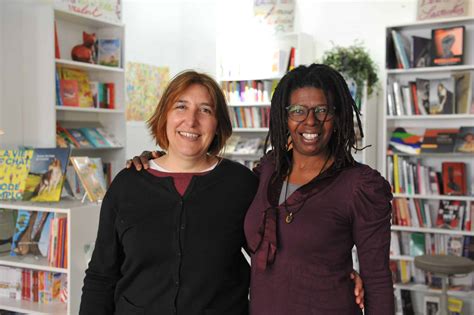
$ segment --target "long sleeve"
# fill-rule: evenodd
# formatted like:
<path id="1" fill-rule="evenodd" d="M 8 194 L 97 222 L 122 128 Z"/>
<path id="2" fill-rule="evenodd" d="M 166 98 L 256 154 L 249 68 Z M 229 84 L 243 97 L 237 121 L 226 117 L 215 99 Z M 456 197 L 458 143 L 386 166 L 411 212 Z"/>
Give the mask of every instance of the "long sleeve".
<path id="1" fill-rule="evenodd" d="M 107 193 L 102 203 L 100 217 L 98 233 L 93 254 L 87 270 L 86 271 L 80 308 L 80 314 L 84 315 L 89 314 L 113 314 L 115 309 L 114 296 L 115 287 L 117 282 L 120 278 L 120 268 L 123 257 L 123 251 L 115 228 L 116 212 L 112 195 L 113 187 Z"/>
<path id="2" fill-rule="evenodd" d="M 365 315 L 380 314 L 394 314 L 393 285 L 389 265 L 390 233 L 390 228 L 391 208 L 390 201 L 392 197 L 389 184 L 385 180 L 378 172 L 367 167 L 361 173 L 358 182 L 355 183 L 353 192 L 354 200 L 352 204 L 353 218 L 353 234 L 358 253 L 360 265 L 360 273 L 364 282 L 365 296 Z"/>

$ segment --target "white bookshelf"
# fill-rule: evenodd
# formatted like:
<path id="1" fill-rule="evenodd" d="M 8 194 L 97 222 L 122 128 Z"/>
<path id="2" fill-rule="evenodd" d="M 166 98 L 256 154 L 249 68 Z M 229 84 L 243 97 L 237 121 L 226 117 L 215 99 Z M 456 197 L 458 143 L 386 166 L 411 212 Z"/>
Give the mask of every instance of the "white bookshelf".
<path id="1" fill-rule="evenodd" d="M 100 210 L 100 204 L 68 200 L 55 203 L 38 203 L 7 201 L 0 201 L 0 209 L 24 210 L 49 212 L 53 213 L 55 217 L 67 217 L 67 247 L 69 250 L 67 254 L 68 265 L 64 268 L 50 267 L 45 257 L 36 257 L 31 255 L 19 256 L 11 256 L 7 253 L 0 255 L 0 265 L 3 266 L 61 273 L 66 274 L 67 279 L 68 303 L 41 304 L 36 302 L 22 301 L 6 298 L 0 298 L 0 309 L 31 314 L 78 314 L 83 282 L 87 265 L 85 250 L 85 246 L 89 246 L 95 242 L 98 226 L 98 222 Z"/>
<path id="2" fill-rule="evenodd" d="M 387 50 L 392 39 L 391 31 L 395 30 L 408 38 L 415 36 L 430 38 L 432 29 L 465 25 L 464 48 L 464 65 L 459 65 L 402 69 L 386 69 L 386 83 L 384 109 L 384 116 L 381 129 L 384 153 L 382 163 L 382 169 L 388 176 L 387 163 L 387 149 L 392 131 L 399 127 L 424 129 L 435 128 L 458 128 L 462 126 L 474 126 L 474 114 L 414 115 L 388 116 L 387 111 L 387 99 L 388 95 L 387 88 L 393 81 L 398 81 L 402 85 L 406 85 L 410 81 L 414 81 L 418 78 L 430 80 L 448 77 L 455 73 L 469 71 L 474 78 L 474 48 L 472 39 L 474 38 L 474 18 L 470 17 L 452 19 L 433 20 L 400 25 L 388 26 L 386 32 Z M 432 167 L 436 172 L 441 172 L 441 165 L 443 161 L 462 162 L 466 163 L 466 172 L 468 187 L 467 196 L 434 195 L 398 193 L 394 194 L 394 198 L 403 198 L 418 199 L 429 204 L 431 211 L 431 220 L 435 221 L 440 200 L 457 200 L 465 202 L 467 212 L 474 201 L 474 192 L 472 188 L 474 184 L 474 155 L 459 153 L 422 153 L 418 155 L 398 154 L 401 158 L 414 162 L 420 160 L 422 165 Z M 401 241 L 401 233 L 410 233 L 415 232 L 436 235 L 474 237 L 474 231 L 452 230 L 433 227 L 430 228 L 392 225 L 392 231 L 398 233 Z M 427 294 L 435 295 L 440 293 L 440 290 L 434 290 L 425 285 L 411 283 L 407 284 L 395 284 L 393 289 L 398 290 L 402 289 L 411 291 L 416 313 L 420 313 L 423 302 L 423 296 Z M 450 290 L 447 294 L 464 300 L 463 314 L 471 314 L 474 310 L 474 291 L 467 292 Z M 406 261 L 413 263 L 414 257 L 406 255 L 393 255 L 390 260 L 399 261 Z M 468 283 L 474 283 L 474 277 L 472 274 L 462 279 Z M 388 59 L 389 50 L 387 53 L 387 65 L 389 64 Z"/>

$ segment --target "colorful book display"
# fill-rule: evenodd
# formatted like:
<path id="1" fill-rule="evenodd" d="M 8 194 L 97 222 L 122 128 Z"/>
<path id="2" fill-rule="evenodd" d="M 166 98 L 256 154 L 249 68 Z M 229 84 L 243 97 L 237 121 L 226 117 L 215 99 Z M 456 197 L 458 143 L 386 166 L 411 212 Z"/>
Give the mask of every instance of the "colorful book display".
<path id="1" fill-rule="evenodd" d="M 22 200 L 25 188 L 27 175 L 30 167 L 31 159 L 33 155 L 33 150 L 0 150 L 0 200 Z"/>

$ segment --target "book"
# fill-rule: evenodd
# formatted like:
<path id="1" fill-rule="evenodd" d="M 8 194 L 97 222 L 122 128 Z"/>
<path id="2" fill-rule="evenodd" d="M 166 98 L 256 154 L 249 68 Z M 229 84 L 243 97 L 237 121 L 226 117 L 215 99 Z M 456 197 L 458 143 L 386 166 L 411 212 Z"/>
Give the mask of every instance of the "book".
<path id="1" fill-rule="evenodd" d="M 469 114 L 469 111 L 472 98 L 472 77 L 471 72 L 458 72 L 452 74 L 455 84 L 455 112 L 458 114 Z"/>
<path id="2" fill-rule="evenodd" d="M 455 91 L 455 87 L 454 78 L 450 77 L 451 78 L 435 79 L 430 80 L 430 93 L 429 98 L 430 102 L 429 111 L 430 114 L 455 114 Z"/>
<path id="3" fill-rule="evenodd" d="M 447 244 L 447 251 L 448 255 L 458 256 L 462 256 L 463 251 L 464 237 L 460 235 L 448 235 Z"/>
<path id="4" fill-rule="evenodd" d="M 395 48 L 395 52 L 398 60 L 399 60 L 399 64 L 401 64 L 403 69 L 409 69 L 411 65 L 410 62 L 410 56 L 411 46 L 409 40 L 403 35 L 398 31 L 394 30 L 392 30 L 392 36 Z"/>
<path id="5" fill-rule="evenodd" d="M 409 254 L 414 257 L 417 256 L 426 254 L 425 253 L 425 234 L 421 233 L 411 233 L 410 235 L 410 239 L 409 246 L 410 250 Z"/>
<path id="6" fill-rule="evenodd" d="M 411 295 L 411 291 L 409 290 L 401 290 L 402 311 L 402 313 L 405 315 L 415 315 L 414 310 L 414 308 Z"/>
<path id="7" fill-rule="evenodd" d="M 14 232 L 15 225 L 15 221 L 14 210 L 8 209 L 0 209 L 0 253 L 9 252 L 11 247 L 12 236 Z"/>
<path id="8" fill-rule="evenodd" d="M 99 92 L 100 82 L 96 81 L 91 81 L 89 82 L 93 103 L 93 107 L 95 108 L 99 108 Z"/>
<path id="9" fill-rule="evenodd" d="M 414 155 L 418 155 L 420 153 L 423 140 L 424 129 L 413 128 L 409 128 L 397 127 L 393 132 L 390 139 L 389 144 L 389 152 L 393 154 L 394 153 L 405 153 Z"/>
<path id="10" fill-rule="evenodd" d="M 100 178 L 100 172 L 102 172 L 102 178 L 103 176 L 102 168 L 99 170 L 97 165 L 88 157 L 71 157 L 71 162 L 75 170 L 78 175 L 81 182 L 87 193 L 89 200 L 93 202 L 102 200 L 106 192 L 106 188 L 101 184 L 106 181 Z"/>
<path id="11" fill-rule="evenodd" d="M 424 307 L 423 314 L 428 315 L 439 315 L 440 313 L 440 297 L 438 296 L 429 296 L 425 295 L 424 298 Z"/>
<path id="12" fill-rule="evenodd" d="M 92 94 L 90 89 L 89 78 L 87 72 L 77 69 L 62 67 L 60 69 L 60 80 L 70 80 L 77 81 L 78 86 L 79 102 L 79 107 L 93 107 L 93 103 Z"/>
<path id="13" fill-rule="evenodd" d="M 35 149 L 31 162 L 30 169 L 26 181 L 26 185 L 23 200 L 39 201 L 44 202 L 54 202 L 59 201 L 64 181 L 67 163 L 70 153 L 70 148 L 46 148 L 44 149 Z"/>
<path id="14" fill-rule="evenodd" d="M 421 153 L 451 153 L 454 149 L 454 145 L 457 134 L 460 130 L 452 128 L 448 128 L 446 129 L 426 129 L 421 146 Z"/>
<path id="15" fill-rule="evenodd" d="M 121 40 L 117 38 L 112 38 L 108 39 L 104 38 L 98 38 L 98 63 L 101 65 L 113 67 L 121 67 Z"/>
<path id="16" fill-rule="evenodd" d="M 95 146 L 85 137 L 85 136 L 79 128 L 68 128 L 67 130 L 73 138 L 74 140 L 75 138 L 75 143 L 77 143 L 77 147 L 80 148 L 91 148 Z"/>
<path id="17" fill-rule="evenodd" d="M 413 44 L 413 67 L 427 67 L 431 66 L 431 39 L 417 36 L 412 36 Z"/>
<path id="18" fill-rule="evenodd" d="M 33 155 L 33 150 L 0 150 L 0 200 L 22 200 L 26 184 L 26 180 L 30 167 L 31 159 Z"/>
<path id="19" fill-rule="evenodd" d="M 443 189 L 443 193 L 447 195 L 467 195 L 466 178 L 466 164 L 462 162 L 443 162 L 442 165 Z"/>
<path id="20" fill-rule="evenodd" d="M 446 228 L 456 230 L 461 230 L 461 219 L 463 209 L 465 209 L 465 205 L 464 202 L 457 200 L 440 200 L 436 220 L 436 227 L 441 228 Z"/>
<path id="21" fill-rule="evenodd" d="M 466 126 L 461 126 L 456 138 L 454 151 L 456 152 L 469 153 L 474 153 L 474 127 Z"/>
<path id="22" fill-rule="evenodd" d="M 78 81 L 74 80 L 65 79 L 61 79 L 60 82 L 60 97 L 61 105 L 78 107 L 79 105 L 79 88 Z"/>
<path id="23" fill-rule="evenodd" d="M 457 65 L 463 64 L 464 52 L 464 46 L 465 26 L 458 26 L 454 27 L 432 29 L 432 49 L 431 51 L 432 63 L 435 66 Z"/>
<path id="24" fill-rule="evenodd" d="M 418 78 L 417 77 L 416 82 L 417 97 L 420 111 L 425 113 L 425 114 L 429 112 L 430 106 L 430 80 Z"/>
<path id="25" fill-rule="evenodd" d="M 84 136 L 94 147 L 98 147 L 100 148 L 105 147 L 109 147 L 110 146 L 106 139 L 94 128 L 79 128 L 80 131 Z"/>

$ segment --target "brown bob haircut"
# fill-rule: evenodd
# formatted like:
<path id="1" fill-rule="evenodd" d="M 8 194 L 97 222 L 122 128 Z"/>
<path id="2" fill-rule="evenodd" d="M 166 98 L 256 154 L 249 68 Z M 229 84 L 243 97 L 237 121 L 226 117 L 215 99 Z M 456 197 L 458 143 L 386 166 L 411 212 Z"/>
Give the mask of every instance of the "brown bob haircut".
<path id="1" fill-rule="evenodd" d="M 212 105 L 215 109 L 217 122 L 217 127 L 216 134 L 208 149 L 208 153 L 212 155 L 217 155 L 221 150 L 232 133 L 232 128 L 226 102 L 225 97 L 221 89 L 214 79 L 204 73 L 200 73 L 192 70 L 188 70 L 180 73 L 173 78 L 167 86 L 156 108 L 154 113 L 147 122 L 148 127 L 152 136 L 155 140 L 155 143 L 163 149 L 167 150 L 169 146 L 169 140 L 166 134 L 167 114 L 171 107 L 179 98 L 182 93 L 193 84 L 198 84 L 206 88 L 212 100 Z"/>

